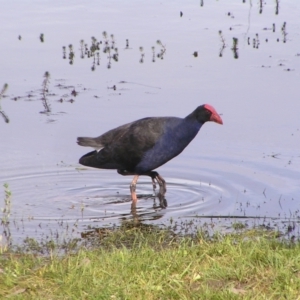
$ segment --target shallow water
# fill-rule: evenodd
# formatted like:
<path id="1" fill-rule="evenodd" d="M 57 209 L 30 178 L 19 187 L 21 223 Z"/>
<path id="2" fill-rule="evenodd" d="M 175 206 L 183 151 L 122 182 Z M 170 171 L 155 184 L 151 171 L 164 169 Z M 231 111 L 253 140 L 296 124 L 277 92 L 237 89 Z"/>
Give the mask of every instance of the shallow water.
<path id="1" fill-rule="evenodd" d="M 3 4 L 3 17 L 0 21 L 2 30 L 1 71 L 1 85 L 8 82 L 9 86 L 0 101 L 1 109 L 10 121 L 0 120 L 1 152 L 0 183 L 7 183 L 12 193 L 11 202 L 10 230 L 13 242 L 17 243 L 26 237 L 48 237 L 55 233 L 75 237 L 88 228 L 117 225 L 125 219 L 137 219 L 141 222 L 163 225 L 188 223 L 192 221 L 195 228 L 209 222 L 220 230 L 227 230 L 232 222 L 243 220 L 248 224 L 263 224 L 285 230 L 288 223 L 297 224 L 299 219 L 300 181 L 300 121 L 299 80 L 300 60 L 299 17 L 300 5 L 295 1 L 280 2 L 277 15 L 276 1 L 265 1 L 261 14 L 259 2 L 225 1 L 204 1 L 202 8 L 199 1 L 156 1 L 149 3 L 112 1 L 100 4 L 75 1 L 56 4 L 21 1 Z M 137 187 L 139 200 L 136 214 L 131 215 L 129 185 L 132 178 L 119 176 L 115 171 L 86 169 L 77 164 L 79 157 L 91 150 L 76 145 L 76 136 L 97 136 L 112 128 L 145 116 L 185 116 L 202 103 L 211 103 L 222 116 L 225 125 L 205 124 L 196 138 L 181 155 L 158 169 L 167 182 L 167 209 L 161 209 L 153 196 L 151 181 L 146 177 L 140 177 Z M 98 57 L 81 59 L 80 39 L 90 46 L 92 36 L 102 41 L 98 65 Z M 107 41 L 111 46 L 113 33 L 114 46 L 118 48 L 118 61 L 108 57 L 117 52 L 103 53 L 105 38 L 102 31 L 107 31 Z M 45 71 L 50 72 L 50 80 L 45 91 L 46 100 L 42 100 L 43 83 Z M 75 56 L 71 65 L 69 61 L 69 44 L 73 45 Z M 235 54 L 233 50 L 233 37 L 239 39 Z M 225 42 L 225 49 L 219 34 L 220 29 Z M 66 46 L 66 59 L 63 59 L 63 46 Z M 42 32 L 44 36 L 44 43 L 39 39 Z M 156 56 L 163 51 L 163 59 Z M 153 45 L 155 54 L 153 63 Z"/>

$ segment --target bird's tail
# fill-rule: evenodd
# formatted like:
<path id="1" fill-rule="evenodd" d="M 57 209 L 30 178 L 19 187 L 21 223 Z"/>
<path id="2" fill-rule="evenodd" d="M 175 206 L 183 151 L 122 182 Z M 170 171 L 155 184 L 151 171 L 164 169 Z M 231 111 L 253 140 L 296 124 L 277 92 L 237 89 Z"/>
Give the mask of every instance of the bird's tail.
<path id="1" fill-rule="evenodd" d="M 78 137 L 77 140 L 78 145 L 84 146 L 91 147 L 97 150 L 101 149 L 102 147 L 103 149 L 103 145 L 98 142 L 97 141 L 95 138 L 83 137 Z"/>

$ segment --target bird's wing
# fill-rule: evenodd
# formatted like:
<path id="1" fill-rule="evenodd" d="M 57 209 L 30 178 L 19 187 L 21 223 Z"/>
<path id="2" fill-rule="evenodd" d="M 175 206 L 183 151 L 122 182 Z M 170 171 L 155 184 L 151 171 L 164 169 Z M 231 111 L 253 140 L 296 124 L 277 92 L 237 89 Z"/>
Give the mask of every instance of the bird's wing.
<path id="1" fill-rule="evenodd" d="M 124 133 L 125 133 L 132 123 L 128 123 L 128 124 L 123 125 L 109 131 L 100 136 L 95 138 L 87 137 L 78 137 L 77 139 L 77 143 L 82 146 L 92 147 L 93 148 L 99 152 L 101 149 L 111 144 L 120 139 Z"/>
<path id="2" fill-rule="evenodd" d="M 104 145 L 104 149 L 101 150 L 98 155 L 99 159 L 115 163 L 125 169 L 129 170 L 133 170 L 136 165 L 140 162 L 145 152 L 153 147 L 159 139 L 164 133 L 164 126 L 167 118 L 144 118 L 128 124 L 121 126 L 106 133 L 98 138 L 100 143 Z"/>

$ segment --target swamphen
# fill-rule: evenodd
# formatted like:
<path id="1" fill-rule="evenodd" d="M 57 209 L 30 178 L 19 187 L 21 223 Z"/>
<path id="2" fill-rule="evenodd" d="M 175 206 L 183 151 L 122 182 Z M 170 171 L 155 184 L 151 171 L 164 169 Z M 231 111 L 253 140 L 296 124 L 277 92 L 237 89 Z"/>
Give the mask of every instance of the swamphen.
<path id="1" fill-rule="evenodd" d="M 147 117 L 118 127 L 107 132 L 96 138 L 84 137 L 78 137 L 77 142 L 79 145 L 93 147 L 95 151 L 90 152 L 80 158 L 79 163 L 86 166 L 104 169 L 117 169 L 117 172 L 122 175 L 134 175 L 130 187 L 132 202 L 132 207 L 135 207 L 137 202 L 136 189 L 137 180 L 140 175 L 146 175 L 152 178 L 153 188 L 156 180 L 160 187 L 160 194 L 164 195 L 166 191 L 166 185 L 165 181 L 157 172 L 153 170 L 164 164 L 182 152 L 185 148 L 195 137 L 203 124 L 208 121 L 212 121 L 223 125 L 221 117 L 211 105 L 206 104 L 198 107 L 190 114 L 184 118 L 172 117 Z"/>

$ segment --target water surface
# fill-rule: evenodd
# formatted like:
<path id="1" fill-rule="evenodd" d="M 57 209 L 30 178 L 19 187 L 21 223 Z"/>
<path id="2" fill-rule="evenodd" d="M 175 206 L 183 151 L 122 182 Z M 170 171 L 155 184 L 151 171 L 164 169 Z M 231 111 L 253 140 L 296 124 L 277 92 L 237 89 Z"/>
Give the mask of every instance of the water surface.
<path id="1" fill-rule="evenodd" d="M 141 222 L 163 226 L 193 222 L 193 230 L 207 223 L 222 231 L 227 230 L 233 222 L 242 220 L 249 225 L 265 224 L 285 231 L 288 225 L 298 223 L 300 188 L 300 125 L 299 78 L 300 56 L 299 21 L 300 4 L 293 0 L 282 2 L 276 7 L 276 1 L 266 1 L 261 8 L 255 1 L 204 1 L 204 7 L 197 1 L 172 1 L 146 3 L 113 1 L 87 4 L 82 1 L 68 1 L 58 4 L 23 1 L 2 4 L 3 16 L 0 21 L 2 30 L 0 63 L 2 75 L 0 85 L 8 83 L 9 87 L 0 100 L 1 109 L 9 119 L 9 123 L 1 119 L 0 134 L 1 138 L 0 183 L 7 183 L 12 193 L 11 204 L 10 229 L 13 241 L 17 243 L 26 237 L 47 237 L 56 233 L 76 237 L 89 228 L 118 225 L 125 219 L 137 219 Z M 212 104 L 222 116 L 225 125 L 205 124 L 196 138 L 181 155 L 158 169 L 167 182 L 167 209 L 161 209 L 153 195 L 151 181 L 146 177 L 140 177 L 137 188 L 139 199 L 136 215 L 131 213 L 129 186 L 132 177 L 122 177 L 114 171 L 86 169 L 78 164 L 78 158 L 90 150 L 76 145 L 76 136 L 97 136 L 114 127 L 147 116 L 186 116 L 200 104 Z M 101 42 L 98 56 L 81 58 L 81 40 L 91 48 L 92 37 Z M 105 41 L 119 50 L 104 53 Z M 43 84 L 45 71 L 51 75 L 46 90 Z M 233 38 L 238 38 L 238 43 L 234 52 Z M 74 56 L 70 65 L 70 43 Z M 118 53 L 117 61 L 111 57 Z"/>

